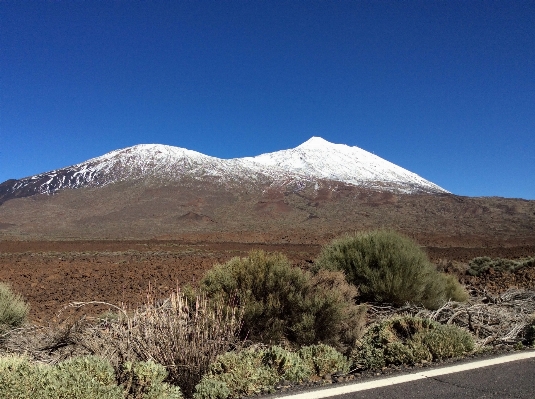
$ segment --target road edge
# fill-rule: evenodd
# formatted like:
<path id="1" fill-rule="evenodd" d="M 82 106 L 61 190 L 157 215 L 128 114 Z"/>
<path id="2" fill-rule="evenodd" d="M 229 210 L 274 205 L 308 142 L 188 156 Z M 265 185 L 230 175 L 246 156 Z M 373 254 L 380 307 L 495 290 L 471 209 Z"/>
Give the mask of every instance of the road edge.
<path id="1" fill-rule="evenodd" d="M 318 399 L 325 398 L 388 386 L 449 374 L 472 370 L 530 358 L 535 358 L 535 350 L 527 350 L 508 355 L 501 356 L 482 360 L 477 360 L 472 362 L 425 370 L 412 373 L 362 382 L 346 384 L 342 386 L 315 389 L 309 392 L 305 392 L 272 396 L 273 398 L 282 399 Z"/>

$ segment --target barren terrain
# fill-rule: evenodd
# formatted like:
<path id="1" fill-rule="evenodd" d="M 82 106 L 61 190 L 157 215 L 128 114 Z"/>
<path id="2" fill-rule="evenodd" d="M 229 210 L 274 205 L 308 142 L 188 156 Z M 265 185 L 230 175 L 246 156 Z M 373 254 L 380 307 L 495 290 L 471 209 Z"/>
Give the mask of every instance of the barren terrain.
<path id="1" fill-rule="evenodd" d="M 252 249 L 261 249 L 272 252 L 281 252 L 287 255 L 295 265 L 306 268 L 320 252 L 322 246 L 313 244 L 273 244 L 228 242 L 224 243 L 150 240 L 146 241 L 133 241 L 108 240 L 100 241 L 0 241 L 0 281 L 8 282 L 29 301 L 31 308 L 30 318 L 36 322 L 45 323 L 56 318 L 63 307 L 73 301 L 99 301 L 136 306 L 142 304 L 150 287 L 157 298 L 187 283 L 194 283 L 214 264 L 224 262 L 234 256 L 242 256 Z M 535 269 L 523 270 L 515 275 L 497 274 L 487 274 L 479 278 L 463 275 L 459 267 L 475 257 L 485 255 L 495 257 L 520 258 L 535 254 L 535 246 L 509 246 L 492 248 L 426 247 L 430 259 L 450 272 L 459 273 L 463 282 L 481 290 L 486 289 L 493 293 L 502 292 L 512 286 L 533 288 L 535 284 Z M 93 311 L 104 311 L 102 307 Z"/>
<path id="2" fill-rule="evenodd" d="M 492 197 L 480 198 L 461 197 L 449 194 L 431 195 L 411 195 L 377 191 L 325 180 L 309 186 L 286 185 L 233 188 L 216 183 L 182 180 L 178 183 L 147 181 L 124 182 L 97 188 L 68 189 L 53 195 L 37 195 L 7 200 L 0 205 L 0 281 L 7 281 L 31 303 L 31 319 L 43 322 L 50 320 L 69 302 L 94 300 L 134 306 L 142 303 L 149 287 L 157 297 L 185 284 L 197 282 L 206 270 L 235 256 L 241 256 L 253 249 L 284 252 L 296 265 L 306 268 L 316 257 L 324 244 L 345 233 L 380 228 L 390 228 L 410 236 L 427 249 L 430 257 L 441 268 L 459 275 L 464 282 L 493 290 L 502 290 L 511 285 L 533 285 L 532 271 L 524 271 L 522 276 L 485 276 L 470 279 L 462 273 L 470 259 L 479 256 L 517 258 L 535 255 L 535 201 Z"/>
<path id="3" fill-rule="evenodd" d="M 202 242 L 224 242 L 321 244 L 345 232 L 378 228 L 391 228 L 415 238 L 421 245 L 438 246 L 500 247 L 504 246 L 535 245 L 535 201 L 492 197 L 476 198 L 451 195 L 412 195 L 375 191 L 325 180 L 316 186 L 298 187 L 291 186 L 232 189 L 215 184 L 182 182 L 179 186 L 150 182 L 120 183 L 98 188 L 68 190 L 52 195 L 38 195 L 10 200 L 0 205 L 0 239 L 11 240 L 133 239 L 138 240 L 160 239 Z"/>

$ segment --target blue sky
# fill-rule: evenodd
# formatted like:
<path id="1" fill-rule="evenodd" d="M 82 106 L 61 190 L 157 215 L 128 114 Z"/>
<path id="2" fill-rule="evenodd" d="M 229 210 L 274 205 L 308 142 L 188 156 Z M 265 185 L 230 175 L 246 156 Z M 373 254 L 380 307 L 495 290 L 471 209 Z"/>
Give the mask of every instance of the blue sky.
<path id="1" fill-rule="evenodd" d="M 146 1 L 0 1 L 0 181 L 22 177 L 74 164 L 119 148 L 142 143 L 158 143 L 182 147 L 223 158 L 248 156 L 295 147 L 315 135 L 333 142 L 358 146 L 416 173 L 458 195 L 535 198 L 535 1 L 522 1 Z"/>

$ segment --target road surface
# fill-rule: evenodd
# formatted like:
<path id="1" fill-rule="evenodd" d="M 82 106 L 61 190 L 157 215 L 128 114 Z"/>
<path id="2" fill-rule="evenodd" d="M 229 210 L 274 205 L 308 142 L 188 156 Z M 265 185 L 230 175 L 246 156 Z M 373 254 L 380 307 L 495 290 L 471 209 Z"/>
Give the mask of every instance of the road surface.
<path id="1" fill-rule="evenodd" d="M 374 379 L 363 382 L 331 386 L 325 389 L 320 389 L 292 394 L 279 394 L 270 396 L 271 398 L 300 399 L 317 399 L 321 398 L 346 399 L 392 399 L 396 398 L 411 399 L 457 399 L 481 399 L 485 398 L 522 399 L 535 399 L 535 351 L 523 351 L 509 355 L 501 356 L 494 358 L 436 368 L 421 369 L 417 372 L 391 377 Z"/>

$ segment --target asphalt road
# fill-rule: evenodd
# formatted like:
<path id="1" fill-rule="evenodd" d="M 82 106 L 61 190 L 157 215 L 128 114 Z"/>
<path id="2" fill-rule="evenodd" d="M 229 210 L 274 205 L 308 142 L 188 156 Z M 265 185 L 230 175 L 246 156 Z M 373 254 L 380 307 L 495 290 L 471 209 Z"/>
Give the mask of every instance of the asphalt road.
<path id="1" fill-rule="evenodd" d="M 440 368 L 426 370 L 415 373 L 393 377 L 372 380 L 357 384 L 347 384 L 327 389 L 303 392 L 293 395 L 274 395 L 278 398 L 299 399 L 311 399 L 328 397 L 336 399 L 392 399 L 396 398 L 411 399 L 457 399 L 493 398 L 514 399 L 535 399 L 535 351 L 528 352 L 519 352 L 520 356 L 533 356 L 526 359 L 516 360 L 512 357 L 503 356 L 496 359 L 485 359 L 487 363 L 507 360 L 507 362 L 488 366 L 481 362 L 474 362 Z M 357 390 L 350 393 L 340 393 L 344 391 Z M 374 389 L 374 385 L 385 385 Z"/>

